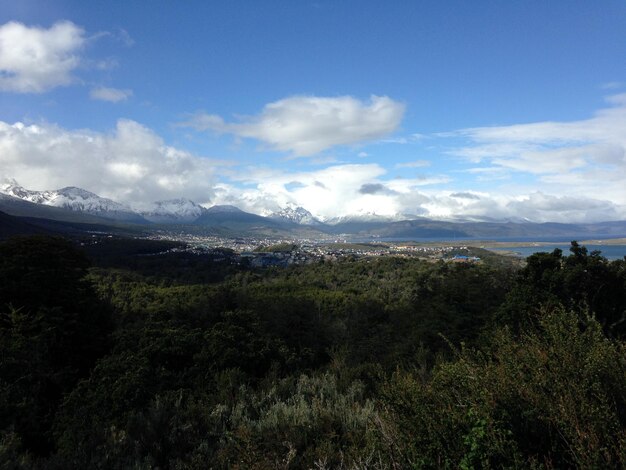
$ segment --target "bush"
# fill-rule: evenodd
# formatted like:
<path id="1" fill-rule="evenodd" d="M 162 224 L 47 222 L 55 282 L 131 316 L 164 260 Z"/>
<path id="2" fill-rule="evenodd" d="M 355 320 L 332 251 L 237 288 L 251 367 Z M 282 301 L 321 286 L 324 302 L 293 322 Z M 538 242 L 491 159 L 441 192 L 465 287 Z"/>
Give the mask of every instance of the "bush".
<path id="1" fill-rule="evenodd" d="M 409 373 L 396 372 L 384 391 L 384 401 L 387 412 L 387 441 L 393 443 L 395 458 L 413 466 L 426 467 L 470 468 L 474 467 L 613 468 L 626 466 L 626 350 L 623 345 L 608 340 L 603 334 L 600 324 L 592 318 L 557 309 L 549 312 L 542 312 L 536 329 L 524 331 L 518 339 L 505 328 L 498 331 L 490 348 L 486 353 L 462 348 L 455 361 L 438 366 L 435 370 L 431 381 L 424 383 Z"/>

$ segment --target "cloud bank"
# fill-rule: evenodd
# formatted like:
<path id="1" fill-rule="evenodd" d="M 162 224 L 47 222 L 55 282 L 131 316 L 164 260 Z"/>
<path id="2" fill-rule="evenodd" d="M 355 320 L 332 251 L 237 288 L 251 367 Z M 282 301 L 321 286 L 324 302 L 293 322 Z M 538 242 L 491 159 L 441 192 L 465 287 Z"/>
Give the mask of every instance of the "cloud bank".
<path id="1" fill-rule="evenodd" d="M 458 131 L 457 135 L 465 138 L 468 142 L 464 147 L 458 148 L 451 153 L 476 164 L 487 164 L 471 169 L 477 174 L 507 175 L 513 182 L 518 175 L 531 175 L 535 180 L 532 185 L 539 191 L 556 193 L 570 197 L 584 198 L 589 197 L 611 201 L 618 206 L 626 207 L 626 98 L 626 93 L 607 98 L 610 106 L 597 112 L 590 119 L 568 122 L 543 122 L 505 126 L 471 128 Z"/>
<path id="2" fill-rule="evenodd" d="M 347 216 L 374 215 L 392 217 L 427 215 L 427 210 L 422 206 L 430 200 L 423 189 L 440 184 L 445 183 L 449 180 L 444 176 L 389 179 L 385 168 L 379 164 L 349 164 L 335 165 L 314 171 L 296 172 L 272 169 L 249 168 L 239 176 L 231 176 L 231 182 L 218 184 L 215 191 L 215 202 L 221 204 L 235 204 L 249 211 L 264 214 L 270 213 L 288 205 L 302 206 L 322 220 L 330 220 Z"/>
<path id="3" fill-rule="evenodd" d="M 586 193 L 571 190 L 585 184 L 598 184 L 598 180 L 564 182 L 571 191 L 560 192 L 514 187 L 507 190 L 477 191 L 467 187 L 462 190 L 447 189 L 460 183 L 446 175 L 416 175 L 404 178 L 392 178 L 385 167 L 378 163 L 358 164 L 337 164 L 309 171 L 295 171 L 282 168 L 249 167 L 226 170 L 217 168 L 225 163 L 200 157 L 168 145 L 153 131 L 132 120 L 119 120 L 114 130 L 106 134 L 87 130 L 69 130 L 47 123 L 32 125 L 0 123 L 0 177 L 14 178 L 28 189 L 54 189 L 66 186 L 78 186 L 140 209 L 151 201 L 179 197 L 187 197 L 201 204 L 234 204 L 245 210 L 265 215 L 289 205 L 303 206 L 321 219 L 330 220 L 350 215 L 419 216 L 434 218 L 483 220 L 522 219 L 538 222 L 591 222 L 626 218 L 626 206 L 601 196 L 602 190 Z M 573 178 L 565 173 L 561 178 Z M 620 180 L 620 192 L 625 188 Z"/>
<path id="4" fill-rule="evenodd" d="M 171 197 L 187 197 L 204 204 L 233 204 L 251 212 L 267 214 L 289 205 L 303 206 L 324 221 L 349 215 L 410 216 L 450 219 L 495 220 L 528 220 L 536 222 L 593 222 L 626 218 L 626 96 L 610 97 L 609 106 L 585 120 L 570 122 L 550 122 L 464 129 L 450 134 L 454 142 L 464 138 L 464 145 L 439 158 L 454 160 L 454 171 L 442 172 L 440 162 L 420 160 L 392 165 L 377 163 L 325 163 L 322 168 L 306 169 L 293 165 L 216 168 L 229 162 L 210 161 L 166 144 L 160 136 L 135 121 L 121 119 L 109 134 L 85 130 L 69 130 L 47 123 L 32 125 L 0 123 L 0 176 L 15 178 L 28 189 L 49 189 L 75 185 L 133 206 Z M 383 129 L 382 124 L 363 131 L 363 122 L 382 122 L 386 119 L 355 117 L 350 113 L 338 120 L 345 124 L 352 121 L 357 128 L 320 130 L 318 124 L 306 123 L 303 114 L 296 113 L 300 132 L 289 134 L 279 144 L 293 152 L 303 152 L 304 133 L 312 137 L 316 150 L 354 139 L 374 135 L 372 128 Z M 240 126 L 264 129 L 271 113 L 267 110 L 247 123 L 227 124 L 211 116 L 202 128 Z M 363 111 L 376 106 L 373 101 L 346 107 Z M 276 116 L 284 116 L 284 99 Z M 432 172 L 416 174 L 427 167 Z"/>
<path id="5" fill-rule="evenodd" d="M 135 207 L 157 200 L 186 196 L 200 203 L 207 203 L 212 197 L 214 163 L 208 160 L 166 145 L 158 135 L 135 121 L 119 120 L 113 132 L 107 134 L 83 130 L 67 130 L 51 124 L 25 125 L 21 123 L 10 124 L 0 121 L 0 177 L 14 178 L 26 188 L 39 190 L 60 188 L 66 186 L 78 186 L 98 194 Z"/>
<path id="6" fill-rule="evenodd" d="M 503 191 L 450 190 L 445 187 L 455 182 L 444 176 L 424 176 L 413 178 L 389 178 L 386 169 L 378 164 L 351 164 L 333 166 L 319 170 L 307 172 L 294 172 L 251 168 L 228 183 L 224 182 L 218 183 L 215 189 L 215 204 L 235 204 L 245 210 L 266 215 L 288 205 L 302 206 L 311 211 L 314 216 L 326 221 L 347 216 L 374 215 L 392 217 L 398 219 L 417 216 L 437 219 L 464 220 L 555 222 L 569 223 L 576 222 L 595 222 L 622 219 L 626 216 L 626 208 L 613 202 L 590 195 L 556 195 L 532 189 L 507 193 Z"/>
<path id="7" fill-rule="evenodd" d="M 210 130 L 220 133 L 232 134 L 238 137 L 255 139 L 261 141 L 271 149 L 290 153 L 295 156 L 310 156 L 338 145 L 350 145 L 375 140 L 391 133 L 397 129 L 404 114 L 404 105 L 385 96 L 372 96 L 367 103 L 348 96 L 332 97 L 295 96 L 267 104 L 259 115 L 247 117 L 236 123 L 228 123 L 220 116 L 203 113 L 197 114 L 184 124 L 199 130 Z"/>

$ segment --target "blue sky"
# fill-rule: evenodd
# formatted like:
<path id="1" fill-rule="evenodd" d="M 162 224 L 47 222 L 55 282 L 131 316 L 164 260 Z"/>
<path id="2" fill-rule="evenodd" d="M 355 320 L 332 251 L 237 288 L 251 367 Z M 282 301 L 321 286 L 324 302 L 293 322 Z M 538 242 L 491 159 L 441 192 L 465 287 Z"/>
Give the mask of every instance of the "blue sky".
<path id="1" fill-rule="evenodd" d="M 207 205 L 226 202 L 263 215 L 286 205 L 301 205 L 323 219 L 353 214 L 410 215 L 445 218 L 581 221 L 626 219 L 626 9 L 624 1 L 485 1 L 379 2 L 355 1 L 103 2 L 0 0 L 0 177 L 14 178 L 26 187 L 43 190 L 72 184 L 139 207 L 157 199 L 185 196 Z"/>

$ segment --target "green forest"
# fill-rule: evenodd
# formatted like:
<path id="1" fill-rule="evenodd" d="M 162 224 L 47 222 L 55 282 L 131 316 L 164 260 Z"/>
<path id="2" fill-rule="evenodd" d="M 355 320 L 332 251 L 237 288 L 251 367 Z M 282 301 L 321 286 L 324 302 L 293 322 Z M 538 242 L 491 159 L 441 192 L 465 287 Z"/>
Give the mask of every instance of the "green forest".
<path id="1" fill-rule="evenodd" d="M 166 251 L 176 243 L 114 239 L 91 245 L 54 237 L 16 237 L 0 243 L 0 467 L 7 469 L 235 469 L 576 468 L 626 468 L 626 260 L 610 261 L 573 241 L 569 252 L 537 253 L 520 266 L 495 255 L 478 263 L 449 263 L 388 256 L 262 269 L 231 262 L 227 249 L 221 255 Z"/>

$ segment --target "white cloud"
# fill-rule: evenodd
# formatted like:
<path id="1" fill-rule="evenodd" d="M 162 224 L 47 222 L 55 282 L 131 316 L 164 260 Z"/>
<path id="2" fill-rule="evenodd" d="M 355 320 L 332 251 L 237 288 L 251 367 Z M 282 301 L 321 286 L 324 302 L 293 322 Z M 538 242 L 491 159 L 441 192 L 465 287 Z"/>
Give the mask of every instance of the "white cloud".
<path id="1" fill-rule="evenodd" d="M 562 145 L 573 146 L 583 143 L 596 142 L 600 143 L 615 142 L 622 144 L 626 143 L 626 136 L 623 131 L 626 120 L 626 94 L 609 96 L 607 100 L 612 106 L 599 111 L 590 119 L 568 122 L 543 122 L 505 126 L 470 128 L 459 131 L 458 134 L 466 136 L 475 142 L 484 143 L 502 143 L 532 145 Z"/>
<path id="2" fill-rule="evenodd" d="M 92 67 L 98 70 L 107 71 L 115 69 L 119 67 L 119 62 L 117 58 L 113 57 L 109 57 L 101 60 L 93 61 L 83 61 L 83 65 L 87 65 L 88 67 Z"/>
<path id="3" fill-rule="evenodd" d="M 439 219 L 484 220 L 529 220 L 535 222 L 593 222 L 622 219 L 626 216 L 626 206 L 620 206 L 610 201 L 591 196 L 558 196 L 535 191 L 521 194 L 504 194 L 500 192 L 453 191 L 431 188 L 428 184 L 437 184 L 445 181 L 434 178 L 420 186 L 418 181 L 410 181 L 399 185 L 397 180 L 384 180 L 384 169 L 376 165 L 365 169 L 358 165 L 343 165 L 305 174 L 273 174 L 269 171 L 253 185 L 249 180 L 245 186 L 221 183 L 216 188 L 214 202 L 218 204 L 233 204 L 251 212 L 267 214 L 290 204 L 304 207 L 320 218 L 326 220 L 344 216 L 372 213 L 384 216 L 403 214 Z M 338 183 L 337 179 L 344 179 L 344 184 Z"/>
<path id="4" fill-rule="evenodd" d="M 389 134 L 397 129 L 403 117 L 405 106 L 401 103 L 384 96 L 372 96 L 368 102 L 363 102 L 349 96 L 332 97 L 295 96 L 267 104 L 259 115 L 246 117 L 235 123 L 228 123 L 220 116 L 201 113 L 194 116 L 187 122 L 182 124 L 201 130 L 211 130 L 221 133 L 232 134 L 239 137 L 256 139 L 266 144 L 272 149 L 291 153 L 296 156 L 309 156 L 338 145 L 350 145 L 374 140 Z"/>
<path id="5" fill-rule="evenodd" d="M 399 169 L 400 168 L 417 168 L 426 167 L 430 166 L 430 162 L 426 160 L 418 160 L 414 161 L 395 164 L 395 168 Z"/>
<path id="6" fill-rule="evenodd" d="M 511 178 L 510 171 L 509 169 L 499 166 L 492 166 L 488 167 L 478 167 L 470 168 L 466 170 L 459 170 L 459 172 L 475 175 L 475 180 L 479 182 L 485 182 L 501 180 L 507 180 Z"/>
<path id="7" fill-rule="evenodd" d="M 304 207 L 321 219 L 331 219 L 348 215 L 372 213 L 384 216 L 392 216 L 400 213 L 421 214 L 426 211 L 419 205 L 430 200 L 422 192 L 422 188 L 447 182 L 449 178 L 440 176 L 428 177 L 424 176 L 411 179 L 384 179 L 387 172 L 380 164 L 344 164 L 313 171 L 293 172 L 264 168 L 247 168 L 238 176 L 230 177 L 235 184 L 223 184 L 216 192 L 216 203 L 241 205 L 245 210 L 265 214 L 275 211 L 289 203 Z"/>
<path id="8" fill-rule="evenodd" d="M 588 142 L 574 147 L 571 169 L 564 168 L 564 149 L 536 146 L 531 151 L 523 141 L 520 154 L 499 154 L 498 158 L 480 157 L 491 165 L 455 172 L 488 177 L 517 176 L 523 171 L 533 181 L 529 184 L 521 178 L 512 179 L 500 187 L 482 191 L 445 175 L 420 175 L 409 178 L 392 178 L 382 164 L 332 164 L 323 168 L 310 168 L 303 165 L 293 170 L 264 167 L 237 167 L 237 171 L 217 168 L 228 163 L 199 157 L 168 145 L 153 131 L 132 120 L 120 120 L 110 134 L 84 130 L 69 130 L 47 123 L 32 125 L 0 123 L 0 177 L 13 177 L 26 187 L 40 190 L 75 185 L 133 206 L 139 206 L 154 200 L 185 196 L 203 204 L 233 204 L 252 212 L 266 214 L 291 204 L 303 206 L 317 216 L 326 219 L 348 215 L 371 213 L 382 215 L 410 214 L 436 218 L 502 219 L 507 218 L 565 222 L 596 221 L 626 218 L 626 208 L 623 172 L 618 171 L 623 160 L 622 148 L 615 142 Z M 554 159 L 540 172 L 532 172 L 532 165 L 542 166 L 541 157 Z M 492 144 L 504 148 L 515 143 L 497 141 Z M 215 179 L 221 173 L 222 181 Z"/>
<path id="9" fill-rule="evenodd" d="M 341 164 L 313 170 L 289 171 L 284 169 L 251 167 L 230 173 L 227 180 L 216 181 L 218 166 L 227 163 L 198 157 L 168 145 L 153 131 L 132 120 L 120 120 L 112 133 L 102 133 L 85 130 L 69 130 L 50 124 L 31 125 L 0 123 L 0 177 L 13 177 L 25 187 L 38 190 L 59 188 L 65 186 L 78 186 L 137 208 L 154 200 L 185 196 L 203 204 L 233 204 L 252 212 L 266 214 L 291 204 L 302 206 L 321 218 L 330 219 L 347 215 L 374 213 L 380 215 L 412 214 L 435 218 L 466 218 L 481 219 L 526 218 L 537 222 L 550 221 L 572 222 L 609 220 L 626 217 L 626 205 L 620 205 L 606 195 L 604 187 L 594 188 L 584 180 L 595 181 L 602 177 L 608 189 L 624 183 L 617 175 L 598 168 L 598 174 L 588 175 L 582 170 L 561 175 L 545 174 L 541 178 L 557 178 L 546 183 L 549 187 L 576 186 L 587 190 L 576 195 L 555 191 L 519 190 L 510 185 L 497 191 L 477 191 L 470 188 L 447 189 L 448 184 L 459 184 L 444 175 L 428 175 L 409 178 L 389 178 L 386 169 L 379 164 Z M 609 156 L 609 162 L 618 157 Z"/>
<path id="10" fill-rule="evenodd" d="M 484 220 L 523 219 L 538 222 L 593 222 L 626 218 L 626 205 L 621 205 L 605 198 L 601 191 L 582 193 L 576 196 L 550 193 L 511 184 L 488 191 L 478 191 L 469 187 L 452 191 L 445 187 L 450 184 L 460 185 L 445 175 L 428 175 L 411 178 L 388 178 L 386 169 L 377 163 L 333 165 L 319 170 L 297 172 L 268 168 L 244 168 L 236 175 L 231 175 L 231 182 L 218 184 L 214 203 L 236 205 L 248 211 L 263 214 L 268 214 L 290 204 L 304 207 L 323 220 L 350 215 L 373 213 L 384 216 L 394 216 L 399 214 L 416 215 L 430 218 Z M 500 172 L 501 167 L 475 169 L 489 174 L 493 171 Z M 547 186 L 556 187 L 556 183 L 552 182 Z"/>
<path id="11" fill-rule="evenodd" d="M 576 197 L 572 196 L 557 196 L 545 194 L 541 192 L 534 192 L 524 197 L 509 202 L 506 207 L 510 212 L 523 214 L 527 219 L 543 222 L 547 221 L 567 223 L 574 221 L 598 221 L 613 220 L 624 215 L 618 212 L 618 208 L 612 202 L 583 196 Z"/>
<path id="12" fill-rule="evenodd" d="M 488 171 L 492 175 L 506 175 L 517 178 L 522 175 L 535 178 L 524 193 L 528 195 L 537 191 L 560 195 L 564 201 L 574 202 L 569 196 L 579 195 L 596 200 L 609 201 L 616 207 L 621 207 L 616 216 L 626 217 L 622 209 L 626 206 L 626 130 L 626 93 L 607 97 L 610 106 L 597 112 L 589 119 L 567 122 L 542 122 L 504 126 L 472 128 L 459 131 L 455 134 L 466 138 L 468 142 L 464 147 L 458 148 L 451 153 L 476 163 L 486 163 L 489 167 L 468 170 L 477 174 Z M 511 210 L 523 210 L 539 199 L 535 196 L 525 203 L 510 206 Z M 610 216 L 612 212 L 589 208 L 588 211 L 596 210 L 598 215 Z M 594 217 L 584 214 L 583 218 Z"/>
<path id="13" fill-rule="evenodd" d="M 111 102 L 115 103 L 126 100 L 133 95 L 132 90 L 128 89 L 120 89 L 104 87 L 93 88 L 90 92 L 90 97 L 93 99 Z"/>
<path id="14" fill-rule="evenodd" d="M 623 87 L 625 83 L 618 81 L 610 81 L 612 82 L 607 82 L 602 84 L 600 88 L 606 90 L 615 90 Z"/>
<path id="15" fill-rule="evenodd" d="M 393 214 L 397 208 L 391 199 L 385 195 L 371 195 L 362 194 L 358 191 L 364 184 L 376 183 L 378 178 L 385 174 L 385 170 L 378 164 L 347 164 L 331 166 L 320 170 L 297 172 L 292 172 L 263 168 L 248 168 L 238 177 L 233 177 L 233 181 L 239 185 L 221 185 L 216 192 L 216 203 L 240 205 L 243 209 L 259 213 L 268 213 L 290 204 L 298 205 L 306 208 L 315 215 L 326 219 L 366 210 L 384 214 Z"/>
<path id="16" fill-rule="evenodd" d="M 402 193 L 407 193 L 412 191 L 419 187 L 437 185 L 451 182 L 450 177 L 443 175 L 433 176 L 419 175 L 414 178 L 398 178 L 387 181 L 387 186 L 393 190 Z"/>
<path id="17" fill-rule="evenodd" d="M 212 197 L 215 161 L 197 157 L 185 151 L 166 145 L 160 137 L 151 130 L 132 120 L 120 120 L 113 132 L 106 134 L 84 130 L 67 130 L 51 124 L 25 125 L 21 123 L 9 124 L 0 121 L 0 177 L 13 177 L 26 188 L 39 190 L 59 188 L 65 186 L 79 186 L 103 196 L 134 206 L 140 206 L 155 200 L 186 196 L 200 203 L 207 203 Z"/>
<path id="18" fill-rule="evenodd" d="M 338 160 L 335 156 L 329 155 L 323 155 L 319 157 L 312 158 L 308 160 L 308 164 L 313 165 L 324 165 L 342 163 L 342 161 Z"/>
<path id="19" fill-rule="evenodd" d="M 85 31 L 68 20 L 56 23 L 47 29 L 35 26 L 30 27 L 18 22 L 10 22 L 0 26 L 0 90 L 21 93 L 41 93 L 57 87 L 71 84 L 76 79 L 71 73 L 80 65 L 80 58 L 78 53 L 85 43 Z"/>
<path id="20" fill-rule="evenodd" d="M 493 220 L 497 221 L 508 220 L 520 221 L 573 223 L 578 222 L 598 222 L 623 218 L 626 212 L 626 207 L 621 207 L 609 201 L 587 196 L 561 196 L 548 194 L 538 191 L 534 191 L 524 194 L 505 194 L 501 192 L 464 191 L 460 192 L 440 191 L 422 191 L 419 206 L 424 216 L 432 218 L 475 220 Z"/>
<path id="21" fill-rule="evenodd" d="M 119 28 L 114 34 L 113 32 L 113 37 L 124 44 L 126 47 L 130 47 L 134 45 L 135 41 L 125 29 Z"/>

